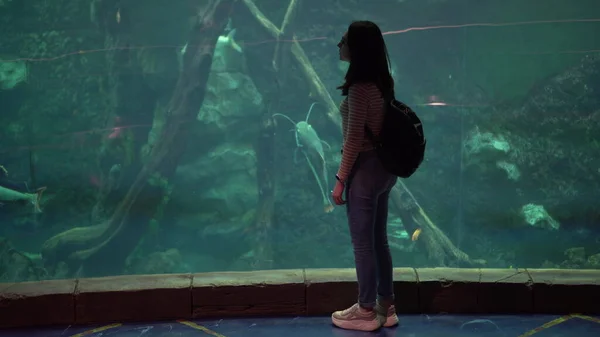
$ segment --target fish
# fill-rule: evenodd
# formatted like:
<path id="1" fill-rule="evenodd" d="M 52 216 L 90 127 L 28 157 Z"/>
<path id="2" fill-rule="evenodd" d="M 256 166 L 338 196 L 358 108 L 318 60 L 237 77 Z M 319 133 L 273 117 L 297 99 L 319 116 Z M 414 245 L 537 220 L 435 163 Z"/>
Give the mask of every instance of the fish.
<path id="1" fill-rule="evenodd" d="M 240 53 L 244 52 L 242 48 L 235 40 L 236 29 L 234 28 L 229 31 L 226 35 L 223 35 L 219 36 L 215 47 L 215 50 L 221 50 L 230 48 Z"/>
<path id="2" fill-rule="evenodd" d="M 420 235 L 422 231 L 420 228 L 417 228 L 413 233 L 411 237 L 412 242 L 413 241 L 417 241 L 420 236 Z"/>
<path id="3" fill-rule="evenodd" d="M 235 41 L 236 29 L 231 27 L 231 20 L 230 18 L 226 28 L 228 33 L 219 36 L 215 44 L 213 52 L 213 64 L 212 66 L 213 70 L 222 71 L 230 68 L 240 62 L 240 55 L 243 55 L 243 48 Z M 181 70 L 183 69 L 183 59 L 189 46 L 187 42 L 180 48 L 176 48 L 177 59 Z"/>
<path id="4" fill-rule="evenodd" d="M 235 41 L 236 29 L 232 29 L 224 34 L 219 36 L 214 46 L 213 53 L 213 61 L 211 67 L 211 72 L 219 73 L 224 72 L 245 72 L 247 68 L 245 60 L 244 51 L 240 45 Z"/>
<path id="5" fill-rule="evenodd" d="M 46 187 L 42 187 L 37 189 L 34 193 L 25 193 L 10 189 L 6 187 L 0 186 L 0 202 L 10 202 L 27 201 L 31 202 L 34 208 L 34 213 L 41 213 L 40 202 L 43 193 L 46 189 Z"/>
<path id="6" fill-rule="evenodd" d="M 328 180 L 327 163 L 325 156 L 323 144 L 324 145 L 330 148 L 329 144 L 322 140 L 321 140 L 316 131 L 308 122 L 311 113 L 316 103 L 313 103 L 310 107 L 305 120 L 297 123 L 284 114 L 278 113 L 274 114 L 273 117 L 278 116 L 283 117 L 292 123 L 294 127 L 291 131 L 295 132 L 296 144 L 296 148 L 294 154 L 294 158 L 296 158 L 297 151 L 300 150 L 304 156 L 316 180 L 323 198 L 325 212 L 329 213 L 333 211 L 334 207 L 330 199 L 327 194 L 326 188 L 329 184 Z M 310 159 L 308 153 L 310 152 L 316 153 L 320 157 L 322 168 L 322 177 L 324 180 L 324 186 Z"/>

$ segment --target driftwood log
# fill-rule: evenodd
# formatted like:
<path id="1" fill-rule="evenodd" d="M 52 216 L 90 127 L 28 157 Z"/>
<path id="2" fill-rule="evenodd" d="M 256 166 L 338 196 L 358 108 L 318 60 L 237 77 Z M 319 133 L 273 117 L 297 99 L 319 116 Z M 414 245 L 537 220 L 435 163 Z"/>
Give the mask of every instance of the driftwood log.
<path id="1" fill-rule="evenodd" d="M 129 61 L 132 57 L 133 48 L 129 48 L 132 42 L 130 33 L 132 24 L 127 14 L 123 15 L 124 20 L 117 20 L 115 12 L 120 10 L 118 4 L 120 0 L 99 0 L 95 20 L 104 35 L 105 56 L 107 72 L 105 87 L 105 95 L 107 99 L 109 108 L 103 114 L 104 128 L 109 129 L 115 126 L 116 117 L 132 110 L 126 103 L 131 93 L 131 86 L 135 86 L 134 81 L 139 81 L 139 77 L 132 76 L 121 70 L 124 66 L 129 68 L 134 65 Z M 96 156 L 96 173 L 99 177 L 100 187 L 96 194 L 96 202 L 92 209 L 91 216 L 91 223 L 100 223 L 106 220 L 110 215 L 111 210 L 108 206 L 110 200 L 120 200 L 122 194 L 113 199 L 113 195 L 118 189 L 118 183 L 122 175 L 122 166 L 114 163 L 122 162 L 108 150 L 112 139 L 104 137 Z"/>
<path id="2" fill-rule="evenodd" d="M 414 233 L 418 228 L 422 231 L 416 243 L 427 251 L 428 259 L 432 266 L 440 267 L 453 265 L 467 267 L 485 266 L 486 261 L 481 259 L 471 259 L 468 255 L 453 244 L 453 243 L 441 229 L 435 225 L 406 186 L 400 179 L 390 194 L 392 204 L 397 210 L 405 228 L 409 234 Z"/>
<path id="3" fill-rule="evenodd" d="M 261 126 L 256 149 L 257 157 L 257 171 L 258 203 L 252 232 L 255 237 L 255 242 L 254 246 L 255 252 L 251 263 L 253 269 L 267 270 L 272 269 L 274 262 L 272 247 L 272 241 L 270 235 L 274 222 L 275 184 L 274 179 L 275 127 L 275 122 L 272 117 L 272 108 L 270 104 L 264 108 L 261 119 Z"/>
<path id="4" fill-rule="evenodd" d="M 42 258 L 46 264 L 55 265 L 62 261 L 67 263 L 71 271 L 82 266 L 86 276 L 114 274 L 121 273 L 127 258 L 145 233 L 157 207 L 162 201 L 165 191 L 163 187 L 150 184 L 151 179 L 167 180 L 171 178 L 186 147 L 189 129 L 203 102 L 206 86 L 212 63 L 214 47 L 218 38 L 225 29 L 234 0 L 213 0 L 206 8 L 191 32 L 188 47 L 182 59 L 182 69 L 167 108 L 164 126 L 144 164 L 127 193 L 108 220 L 88 227 L 77 227 L 59 234 L 47 240 L 42 246 Z"/>
<path id="5" fill-rule="evenodd" d="M 252 231 L 255 238 L 255 252 L 252 263 L 252 268 L 264 270 L 273 268 L 274 262 L 270 233 L 274 225 L 275 183 L 275 169 L 274 165 L 275 157 L 275 139 L 276 125 L 273 115 L 280 110 L 282 91 L 281 87 L 283 72 L 279 65 L 281 59 L 285 57 L 288 50 L 281 50 L 281 37 L 290 23 L 297 6 L 298 0 L 290 0 L 282 25 L 279 29 L 270 21 L 265 18 L 265 23 L 272 29 L 277 32 L 277 41 L 272 62 L 272 71 L 273 81 L 276 85 L 274 90 L 268 90 L 265 95 L 267 103 L 261 117 L 259 139 L 256 150 L 257 156 L 257 179 L 259 199 L 254 224 Z M 265 76 L 262 72 L 255 76 Z"/>
<path id="6" fill-rule="evenodd" d="M 408 232 L 411 233 L 419 227 L 422 231 L 418 242 L 427 252 L 431 264 L 435 266 L 446 266 L 450 264 L 456 264 L 470 266 L 477 266 L 485 264 L 485 260 L 473 260 L 465 253 L 456 247 L 443 231 L 434 224 L 405 184 L 401 181 L 394 187 L 391 197 L 393 206 L 399 214 Z M 315 70 L 298 40 L 294 37 L 290 50 L 305 76 L 308 84 L 313 92 L 319 96 L 327 108 L 327 117 L 341 129 L 341 120 L 338 108 Z M 276 54 L 281 52 L 281 40 L 290 17 L 290 13 L 295 9 L 296 0 L 291 0 L 282 27 L 279 28 L 269 20 L 251 0 L 242 0 L 250 12 L 272 37 L 277 40 Z"/>

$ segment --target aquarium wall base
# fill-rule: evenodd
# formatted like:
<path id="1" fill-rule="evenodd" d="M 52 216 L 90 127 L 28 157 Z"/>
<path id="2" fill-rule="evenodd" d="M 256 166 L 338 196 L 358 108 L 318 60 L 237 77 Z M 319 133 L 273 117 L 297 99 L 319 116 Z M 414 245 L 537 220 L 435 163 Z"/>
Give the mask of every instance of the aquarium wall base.
<path id="1" fill-rule="evenodd" d="M 299 269 L 246 272 L 226 272 L 186 274 L 140 275 L 0 284 L 0 327 L 6 327 L 166 320 L 219 317 L 326 315 L 350 305 L 356 301 L 357 293 L 355 269 Z M 403 314 L 434 313 L 476 313 L 481 314 L 500 313 L 517 314 L 530 313 L 563 314 L 567 313 L 600 314 L 600 270 L 509 269 L 395 268 L 395 289 L 398 312 Z"/>

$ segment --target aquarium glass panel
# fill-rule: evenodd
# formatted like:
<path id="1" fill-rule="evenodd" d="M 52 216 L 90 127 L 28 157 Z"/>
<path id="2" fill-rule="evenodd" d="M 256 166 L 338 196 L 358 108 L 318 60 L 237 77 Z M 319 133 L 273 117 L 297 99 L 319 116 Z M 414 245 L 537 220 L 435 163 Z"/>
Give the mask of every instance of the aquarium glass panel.
<path id="1" fill-rule="evenodd" d="M 361 239 L 372 240 L 375 257 L 390 250 L 395 267 L 534 268 L 600 269 L 600 57 L 600 5 L 597 0 L 340 0 L 150 1 L 0 0 L 0 282 L 132 274 L 150 274 L 316 268 L 355 268 L 350 228 L 363 228 Z M 338 47 L 353 20 L 369 20 L 379 25 L 388 48 L 390 70 L 395 82 L 395 98 L 412 109 L 421 120 L 427 142 L 424 161 L 411 177 L 399 179 L 391 190 L 377 190 L 361 205 L 362 217 L 349 225 L 346 205 L 336 206 L 331 197 L 342 157 L 341 89 L 349 64 L 341 60 Z"/>

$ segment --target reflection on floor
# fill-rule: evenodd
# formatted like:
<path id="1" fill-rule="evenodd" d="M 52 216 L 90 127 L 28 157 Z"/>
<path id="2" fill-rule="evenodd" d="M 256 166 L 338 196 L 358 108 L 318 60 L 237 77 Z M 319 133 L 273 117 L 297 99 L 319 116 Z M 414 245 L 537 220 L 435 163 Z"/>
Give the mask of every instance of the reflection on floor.
<path id="1" fill-rule="evenodd" d="M 90 327 L 65 327 L 59 328 L 6 330 L 0 331 L 0 337 L 57 337 L 62 336 L 81 337 L 85 336 L 136 337 L 195 337 L 282 337 L 356 337 L 360 336 L 413 337 L 527 337 L 595 337 L 600 336 L 600 318 L 580 315 L 554 316 L 541 315 L 529 316 L 490 316 L 420 315 L 418 316 L 401 316 L 401 326 L 394 328 L 387 328 L 371 333 L 357 332 L 342 330 L 332 326 L 328 317 L 266 318 L 244 319 L 162 322 L 138 324 L 121 324 L 101 325 Z"/>

